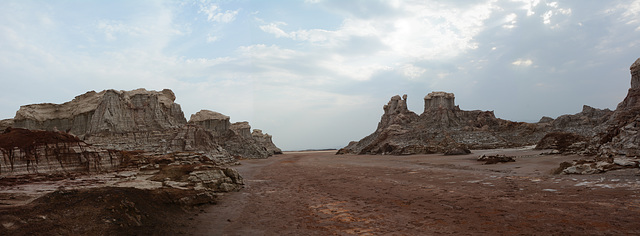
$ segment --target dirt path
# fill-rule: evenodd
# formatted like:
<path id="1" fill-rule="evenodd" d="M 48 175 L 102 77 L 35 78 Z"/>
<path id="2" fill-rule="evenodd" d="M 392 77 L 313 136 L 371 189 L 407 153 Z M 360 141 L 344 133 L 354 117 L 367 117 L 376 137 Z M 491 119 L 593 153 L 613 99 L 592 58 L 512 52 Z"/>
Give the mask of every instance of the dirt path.
<path id="1" fill-rule="evenodd" d="M 512 163 L 489 165 L 482 165 L 474 160 L 482 151 L 466 156 L 448 157 L 437 155 L 395 156 L 361 156 L 351 155 L 337 156 L 330 152 L 288 153 L 264 160 L 245 160 L 238 169 L 245 178 L 246 188 L 223 198 L 220 204 L 207 207 L 193 217 L 185 231 L 187 235 L 626 235 L 640 235 L 640 177 L 637 169 L 611 172 L 604 175 L 580 176 L 553 175 L 547 174 L 560 163 L 577 157 L 549 156 L 528 156 L 530 151 L 511 151 L 525 156 Z"/>

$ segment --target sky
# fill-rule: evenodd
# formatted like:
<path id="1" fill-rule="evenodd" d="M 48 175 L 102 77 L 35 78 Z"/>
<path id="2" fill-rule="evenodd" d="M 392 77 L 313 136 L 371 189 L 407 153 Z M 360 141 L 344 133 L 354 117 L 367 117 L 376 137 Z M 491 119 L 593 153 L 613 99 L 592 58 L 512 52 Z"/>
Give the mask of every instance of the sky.
<path id="1" fill-rule="evenodd" d="M 157 91 L 168 88 L 174 91 L 187 119 L 201 109 L 213 110 L 230 116 L 232 122 L 249 121 L 252 127 L 273 135 L 274 143 L 284 150 L 339 148 L 374 132 L 383 112 L 382 108 L 392 96 L 407 94 L 409 110 L 422 114 L 424 96 L 433 91 L 453 92 L 462 110 L 493 110 L 498 118 L 519 121 L 535 122 L 543 116 L 553 117 L 580 112 L 583 105 L 613 109 L 625 97 L 630 84 L 629 66 L 640 56 L 640 0 L 611 1 L 589 0 L 559 1 L 529 0 L 442 0 L 297 0 L 278 1 L 226 0 L 166 1 L 2 0 L 0 4 L 0 77 L 3 89 L 0 93 L 0 119 L 12 118 L 21 105 L 40 103 L 64 103 L 87 91 L 148 89 Z"/>

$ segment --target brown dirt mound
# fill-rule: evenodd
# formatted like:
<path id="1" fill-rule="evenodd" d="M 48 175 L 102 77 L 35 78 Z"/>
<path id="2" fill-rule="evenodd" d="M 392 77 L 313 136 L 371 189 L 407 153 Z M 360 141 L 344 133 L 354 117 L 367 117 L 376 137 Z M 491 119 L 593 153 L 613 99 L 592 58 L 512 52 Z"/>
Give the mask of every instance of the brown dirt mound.
<path id="1" fill-rule="evenodd" d="M 104 187 L 80 190 L 59 190 L 46 195 L 25 206 L 4 209 L 0 210 L 0 235 L 173 235 L 181 233 L 174 230 L 175 226 L 181 223 L 175 219 L 182 219 L 187 212 L 184 205 L 180 203 L 182 198 L 196 195 L 195 191 L 171 189 L 146 190 L 131 188 Z"/>

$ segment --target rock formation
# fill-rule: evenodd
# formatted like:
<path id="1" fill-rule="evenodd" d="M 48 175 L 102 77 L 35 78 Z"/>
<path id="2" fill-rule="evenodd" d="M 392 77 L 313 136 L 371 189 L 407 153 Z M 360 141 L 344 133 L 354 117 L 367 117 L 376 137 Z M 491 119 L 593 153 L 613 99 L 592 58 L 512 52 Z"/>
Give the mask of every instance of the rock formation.
<path id="1" fill-rule="evenodd" d="M 430 110 L 434 110 L 443 109 L 452 110 L 459 109 L 459 107 L 455 106 L 455 97 L 453 93 L 439 92 L 433 92 L 424 97 L 424 102 L 425 106 L 424 109 L 424 113 Z"/>
<path id="2" fill-rule="evenodd" d="M 0 149 L 1 153 L 0 164 L 0 174 L 5 174 L 9 173 L 16 174 L 39 173 L 66 172 L 98 172 L 116 169 L 120 163 L 121 157 L 120 153 L 92 147 L 71 134 L 61 132 L 34 130 L 30 130 L 18 128 L 7 128 L 0 135 Z"/>
<path id="3" fill-rule="evenodd" d="M 141 151 L 166 153 L 179 152 L 197 152 L 205 154 L 217 164 L 228 164 L 237 162 L 234 157 L 251 158 L 264 158 L 280 152 L 272 142 L 270 137 L 252 136 L 248 121 L 231 125 L 229 117 L 213 111 L 203 110 L 191 116 L 191 121 L 187 122 L 173 92 L 168 89 L 160 91 L 148 91 L 143 88 L 131 91 L 107 90 L 99 92 L 92 91 L 76 97 L 71 101 L 61 104 L 46 103 L 21 106 L 13 119 L 1 120 L 0 126 L 69 133 L 68 135 L 75 136 L 84 143 L 90 144 L 93 148 L 101 150 Z"/>
<path id="4" fill-rule="evenodd" d="M 631 87 L 626 98 L 618 105 L 615 111 L 598 109 L 585 105 L 580 113 L 572 115 L 564 115 L 557 118 L 544 117 L 537 123 L 514 122 L 497 118 L 492 111 L 465 111 L 456 106 L 454 93 L 433 92 L 424 97 L 424 112 L 418 115 L 408 110 L 406 104 L 406 96 L 393 96 L 387 105 L 383 107 L 384 112 L 375 132 L 359 141 L 351 143 L 337 152 L 340 154 L 352 153 L 359 154 L 390 154 L 399 155 L 404 154 L 435 153 L 464 154 L 469 149 L 484 149 L 522 146 L 538 144 L 537 148 L 542 149 L 553 148 L 556 153 L 573 153 L 587 155 L 612 156 L 617 155 L 640 156 L 640 58 L 630 67 L 631 75 Z"/>
<path id="5" fill-rule="evenodd" d="M 14 126 L 29 129 L 67 131 L 82 138 L 88 135 L 104 133 L 114 133 L 145 132 L 177 128 L 186 123 L 185 119 L 179 104 L 174 103 L 175 95 L 171 90 L 167 89 L 160 92 L 139 89 L 131 91 L 104 90 L 98 93 L 91 91 L 76 97 L 71 101 L 63 104 L 53 104 L 49 103 L 28 105 L 22 106 L 16 113 L 14 120 Z"/>
<path id="6" fill-rule="evenodd" d="M 275 145 L 272 140 L 272 136 L 268 134 L 262 132 L 262 130 L 258 129 L 254 129 L 252 133 L 252 136 L 254 140 L 256 140 L 257 143 L 266 148 L 267 152 L 273 155 L 278 154 L 282 154 L 282 150 Z"/>
<path id="7" fill-rule="evenodd" d="M 197 125 L 212 133 L 217 136 L 220 136 L 225 134 L 227 130 L 229 130 L 231 125 L 230 121 L 230 117 L 227 116 L 220 113 L 207 110 L 202 110 L 190 116 L 189 123 Z"/>
<path id="8" fill-rule="evenodd" d="M 388 104 L 383 107 L 384 113 L 374 133 L 357 142 L 352 142 L 344 148 L 338 151 L 338 154 L 352 153 L 359 154 L 390 154 L 397 155 L 427 153 L 440 153 L 461 154 L 468 153 L 468 149 L 478 149 L 521 146 L 534 144 L 545 135 L 538 124 L 530 124 L 519 122 L 513 122 L 496 118 L 492 111 L 464 111 L 454 104 L 455 97 L 452 93 L 438 92 L 432 92 L 425 97 L 425 110 L 420 116 L 408 110 L 406 106 L 406 94 L 401 98 L 397 96 L 392 97 Z"/>
<path id="9" fill-rule="evenodd" d="M 628 157 L 640 157 L 640 57 L 630 66 L 631 80 L 631 87 L 628 91 L 627 95 L 623 101 L 619 103 L 616 109 L 610 117 L 600 128 L 601 132 L 592 140 L 596 146 L 599 155 L 604 156 L 625 155 Z"/>

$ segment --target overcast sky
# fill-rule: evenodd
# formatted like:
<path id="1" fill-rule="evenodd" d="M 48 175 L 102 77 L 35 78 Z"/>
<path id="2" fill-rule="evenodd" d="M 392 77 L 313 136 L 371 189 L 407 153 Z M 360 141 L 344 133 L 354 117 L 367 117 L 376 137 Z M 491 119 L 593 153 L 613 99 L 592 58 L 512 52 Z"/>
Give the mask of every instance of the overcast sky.
<path id="1" fill-rule="evenodd" d="M 100 91 L 106 89 L 129 90 L 140 88 L 152 90 L 172 89 L 187 118 L 203 108 L 231 116 L 231 121 L 249 121 L 252 126 L 273 135 L 274 143 L 285 150 L 343 147 L 351 140 L 358 140 L 374 131 L 383 112 L 382 107 L 394 95 L 408 94 L 409 109 L 422 114 L 424 96 L 433 91 L 455 92 L 457 104 L 464 110 L 494 110 L 497 117 L 517 121 L 536 121 L 543 116 L 555 117 L 580 112 L 583 104 L 612 109 L 623 99 L 630 85 L 629 67 L 640 55 L 640 1 L 594 1 L 494 0 L 490 1 L 366 0 L 232 1 L 20 1 L 2 0 L 0 4 L 0 76 L 3 88 L 0 94 L 0 119 L 12 118 L 21 105 L 46 102 L 62 103 L 90 90 Z"/>

